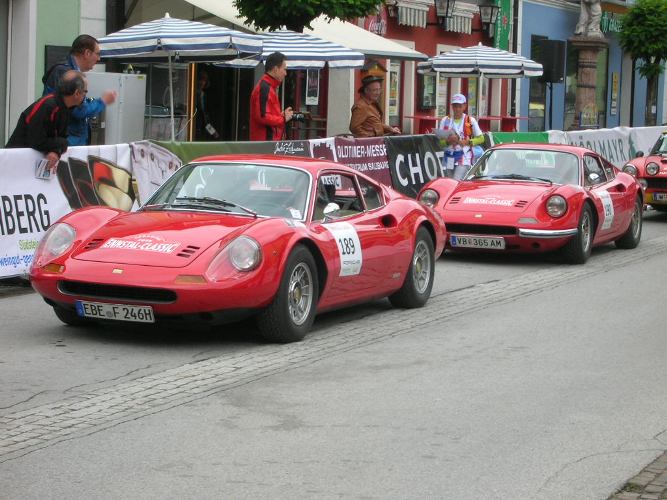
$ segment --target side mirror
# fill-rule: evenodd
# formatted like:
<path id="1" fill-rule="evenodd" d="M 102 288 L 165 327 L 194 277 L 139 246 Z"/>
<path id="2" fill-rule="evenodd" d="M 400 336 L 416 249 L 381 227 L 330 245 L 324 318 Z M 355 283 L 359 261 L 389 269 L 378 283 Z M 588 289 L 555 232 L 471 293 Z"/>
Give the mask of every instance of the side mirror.
<path id="1" fill-rule="evenodd" d="M 593 172 L 588 174 L 588 179 L 591 184 L 595 184 L 600 178 L 600 176 L 596 173 Z"/>
<path id="2" fill-rule="evenodd" d="M 340 210 L 340 206 L 337 203 L 331 202 L 327 204 L 323 210 L 323 214 L 325 215 L 329 215 L 336 211 Z"/>
<path id="3" fill-rule="evenodd" d="M 644 156 L 644 152 L 640 150 L 638 150 L 635 155 L 636 158 L 642 157 Z"/>

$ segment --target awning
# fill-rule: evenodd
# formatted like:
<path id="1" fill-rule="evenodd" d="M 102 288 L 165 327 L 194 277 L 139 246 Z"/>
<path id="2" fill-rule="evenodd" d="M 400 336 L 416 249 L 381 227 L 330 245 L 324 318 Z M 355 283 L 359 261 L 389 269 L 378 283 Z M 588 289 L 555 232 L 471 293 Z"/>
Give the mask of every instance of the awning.
<path id="1" fill-rule="evenodd" d="M 427 60 L 428 56 L 391 40 L 382 37 L 348 22 L 336 19 L 328 21 L 323 15 L 311 22 L 312 29 L 304 29 L 304 33 L 308 33 L 323 39 L 362 53 L 368 56 L 383 58 L 409 60 Z M 222 19 L 239 27 L 254 31 L 254 29 L 244 24 L 245 18 L 240 17 L 238 10 L 233 4 L 233 0 L 185 0 L 190 4 L 208 12 Z"/>
<path id="2" fill-rule="evenodd" d="M 427 5 L 411 2 L 408 0 L 398 0 L 396 5 L 398 12 L 398 24 L 401 25 L 412 26 L 426 28 L 429 8 Z"/>

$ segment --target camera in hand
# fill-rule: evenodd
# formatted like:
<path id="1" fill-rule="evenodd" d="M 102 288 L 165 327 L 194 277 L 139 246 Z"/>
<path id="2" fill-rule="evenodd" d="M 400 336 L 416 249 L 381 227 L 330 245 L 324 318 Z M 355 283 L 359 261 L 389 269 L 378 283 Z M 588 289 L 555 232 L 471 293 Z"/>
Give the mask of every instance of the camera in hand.
<path id="1" fill-rule="evenodd" d="M 303 122 L 308 118 L 307 113 L 299 112 L 295 112 L 293 115 L 292 120 L 296 121 L 297 122 Z"/>

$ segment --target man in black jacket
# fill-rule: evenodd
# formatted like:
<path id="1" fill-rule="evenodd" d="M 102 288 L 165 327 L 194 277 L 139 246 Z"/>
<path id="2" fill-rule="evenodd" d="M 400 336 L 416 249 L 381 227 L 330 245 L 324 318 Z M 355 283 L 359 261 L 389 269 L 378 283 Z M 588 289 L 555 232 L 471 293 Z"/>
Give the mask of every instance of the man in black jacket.
<path id="1" fill-rule="evenodd" d="M 31 148 L 43 153 L 49 161 L 49 168 L 54 170 L 60 157 L 68 148 L 67 130 L 70 114 L 70 109 L 81 104 L 87 94 L 87 84 L 83 74 L 73 70 L 66 72 L 58 84 L 55 92 L 44 96 L 32 104 L 21 113 L 17 125 L 6 146 L 8 148 Z"/>

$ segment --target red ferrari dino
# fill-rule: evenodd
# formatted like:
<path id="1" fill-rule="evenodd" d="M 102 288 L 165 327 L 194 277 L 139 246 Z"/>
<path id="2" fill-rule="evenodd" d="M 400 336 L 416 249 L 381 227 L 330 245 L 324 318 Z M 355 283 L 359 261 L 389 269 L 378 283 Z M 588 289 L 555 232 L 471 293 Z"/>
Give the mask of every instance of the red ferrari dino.
<path id="1" fill-rule="evenodd" d="M 584 263 L 590 255 L 593 246 L 613 242 L 620 248 L 635 248 L 641 239 L 643 194 L 640 184 L 631 176 L 622 172 L 596 153 L 581 147 L 551 144 L 504 144 L 490 149 L 484 154 L 461 181 L 445 178 L 433 180 L 422 188 L 418 199 L 434 208 L 445 220 L 448 234 L 447 247 L 456 250 L 471 250 L 539 252 L 561 249 L 566 260 L 572 263 Z"/>
<path id="2" fill-rule="evenodd" d="M 640 152 L 638 157 L 631 160 L 623 167 L 623 171 L 636 177 L 645 190 L 645 203 L 649 204 L 656 210 L 662 212 L 667 212 L 667 132 L 663 132 L 647 156 L 645 156 Z"/>
<path id="3" fill-rule="evenodd" d="M 427 302 L 433 285 L 435 259 L 444 251 L 445 226 L 437 213 L 346 166 L 326 161 L 264 155 L 202 157 L 173 174 L 136 213 L 104 207 L 88 207 L 70 213 L 51 227 L 39 244 L 30 273 L 31 283 L 65 324 L 76 325 L 99 321 L 155 322 L 162 321 L 185 325 L 192 321 L 217 324 L 256 313 L 260 332 L 269 341 L 286 342 L 301 340 L 313 324 L 314 313 L 387 296 L 395 307 L 418 308 Z"/>

